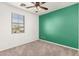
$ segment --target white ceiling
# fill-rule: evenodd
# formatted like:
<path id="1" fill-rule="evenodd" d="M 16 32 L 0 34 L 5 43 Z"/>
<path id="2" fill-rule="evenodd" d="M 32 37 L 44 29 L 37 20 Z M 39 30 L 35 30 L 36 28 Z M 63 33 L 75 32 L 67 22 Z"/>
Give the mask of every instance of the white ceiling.
<path id="1" fill-rule="evenodd" d="M 42 5 L 43 6 L 48 8 L 48 10 L 46 10 L 40 9 L 38 13 L 34 12 L 38 9 L 34 8 L 30 8 L 28 9 L 19 5 L 22 3 L 20 2 L 9 2 L 8 4 L 15 6 L 22 9 L 26 11 L 28 11 L 32 13 L 34 13 L 40 15 L 45 14 L 49 12 L 54 11 L 58 9 L 60 9 L 71 5 L 77 3 L 75 2 L 48 2 Z M 24 3 L 26 4 L 26 7 L 31 6 L 33 6 L 33 4 L 29 2 L 21 2 Z"/>

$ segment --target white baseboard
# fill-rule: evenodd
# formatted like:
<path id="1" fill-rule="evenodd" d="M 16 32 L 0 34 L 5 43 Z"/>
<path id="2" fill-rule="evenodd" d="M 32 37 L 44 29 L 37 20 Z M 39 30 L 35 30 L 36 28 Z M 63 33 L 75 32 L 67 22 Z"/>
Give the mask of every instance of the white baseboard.
<path id="1" fill-rule="evenodd" d="M 48 41 L 41 39 L 39 40 L 49 43 L 60 46 L 67 48 L 72 49 L 79 51 L 79 49 L 70 47 L 68 46 L 63 45 L 56 43 Z"/>
<path id="2" fill-rule="evenodd" d="M 33 42 L 37 40 L 39 40 L 40 39 L 36 39 L 36 40 L 34 40 L 27 42 L 17 45 L 14 45 L 14 46 L 2 49 L 0 49 L 0 52 L 3 51 L 14 48 L 27 44 Z"/>

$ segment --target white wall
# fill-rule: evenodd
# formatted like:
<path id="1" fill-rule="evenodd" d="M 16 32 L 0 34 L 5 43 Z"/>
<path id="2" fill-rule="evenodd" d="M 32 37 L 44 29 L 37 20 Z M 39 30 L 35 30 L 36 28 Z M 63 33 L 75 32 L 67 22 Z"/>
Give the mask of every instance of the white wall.
<path id="1" fill-rule="evenodd" d="M 37 40 L 38 40 L 38 35 L 39 37 L 38 32 L 38 18 L 39 20 L 38 15 L 33 14 L 20 9 L 16 8 L 12 6 L 7 5 L 4 3 L 0 3 L 0 51 L 3 50 L 14 47 L 24 44 Z M 11 14 L 12 12 L 17 13 L 23 15 L 25 15 L 25 33 L 15 34 L 11 34 Z"/>

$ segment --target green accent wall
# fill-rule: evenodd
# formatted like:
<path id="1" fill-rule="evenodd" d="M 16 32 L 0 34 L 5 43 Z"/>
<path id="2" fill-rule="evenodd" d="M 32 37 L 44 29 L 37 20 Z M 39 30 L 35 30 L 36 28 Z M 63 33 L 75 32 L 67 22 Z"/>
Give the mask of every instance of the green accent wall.
<path id="1" fill-rule="evenodd" d="M 73 5 L 57 10 L 52 12 L 39 16 L 39 37 L 40 39 L 52 42 L 57 43 L 63 45 L 69 46 L 74 48 L 78 48 L 78 3 Z"/>

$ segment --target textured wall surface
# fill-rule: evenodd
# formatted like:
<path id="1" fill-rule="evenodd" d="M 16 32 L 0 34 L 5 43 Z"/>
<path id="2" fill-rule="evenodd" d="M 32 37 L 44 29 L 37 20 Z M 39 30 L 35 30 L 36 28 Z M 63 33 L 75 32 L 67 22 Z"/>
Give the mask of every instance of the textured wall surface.
<path id="1" fill-rule="evenodd" d="M 68 7 L 66 7 L 62 9 L 57 10 L 53 12 L 51 12 L 47 14 L 41 15 L 39 18 L 39 37 L 40 39 L 49 41 L 64 45 L 69 46 L 74 48 L 78 48 L 78 4 L 73 5 Z"/>

